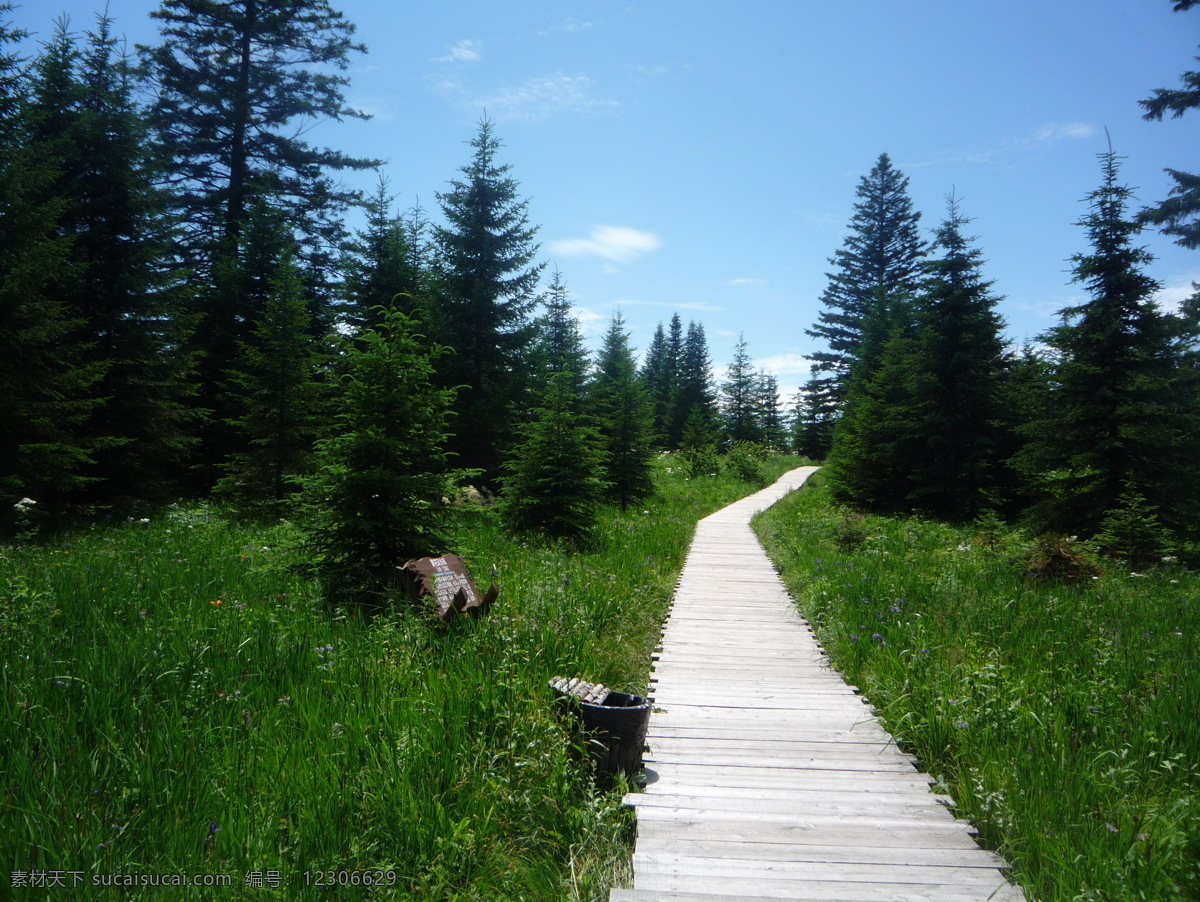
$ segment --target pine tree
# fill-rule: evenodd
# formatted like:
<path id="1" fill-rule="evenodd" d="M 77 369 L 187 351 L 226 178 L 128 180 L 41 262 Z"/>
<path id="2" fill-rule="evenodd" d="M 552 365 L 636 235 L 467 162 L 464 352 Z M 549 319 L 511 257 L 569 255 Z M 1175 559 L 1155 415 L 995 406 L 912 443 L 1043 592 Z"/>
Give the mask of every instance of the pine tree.
<path id="1" fill-rule="evenodd" d="M 142 67 L 156 94 L 147 118 L 165 158 L 172 162 L 165 178 L 182 231 L 176 246 L 176 262 L 189 268 L 198 290 L 193 304 L 199 318 L 192 345 L 202 354 L 197 374 L 199 406 L 213 412 L 201 436 L 201 452 L 196 473 L 202 490 L 213 485 L 220 462 L 237 449 L 225 425 L 236 413 L 226 392 L 225 375 L 234 364 L 240 343 L 248 340 L 262 304 L 263 291 L 247 293 L 245 279 L 256 267 L 247 255 L 252 210 L 265 204 L 281 212 L 298 247 L 317 332 L 332 325 L 331 253 L 345 238 L 341 215 L 360 195 L 339 186 L 331 173 L 377 167 L 380 161 L 359 159 L 309 144 L 299 136 L 320 121 L 367 117 L 344 103 L 345 73 L 353 54 L 366 52 L 353 38 L 355 28 L 325 0 L 165 0 L 151 15 L 160 24 L 160 43 L 140 48 Z"/>
<path id="2" fill-rule="evenodd" d="M 643 381 L 639 377 L 622 316 L 617 311 L 603 340 L 589 394 L 591 413 L 599 431 L 607 458 L 604 479 L 609 484 L 608 496 L 625 508 L 631 503 L 653 493 L 652 468 L 653 446 L 651 437 L 652 409 Z"/>
<path id="3" fill-rule="evenodd" d="M 926 250 L 917 230 L 920 214 L 914 211 L 907 192 L 908 179 L 894 168 L 886 152 L 859 184 L 849 234 L 830 262 L 835 269 L 827 275 L 829 283 L 820 300 L 825 309 L 818 314 L 818 323 L 805 333 L 826 343 L 828 350 L 812 353 L 813 375 L 807 392 L 815 409 L 841 411 L 855 362 L 866 353 L 864 327 L 870 312 L 878 328 L 871 354 L 878 361 L 884 344 L 895 327 L 910 328 L 914 319 L 912 300 L 919 276 L 919 264 Z M 859 376 L 869 377 L 870 368 L 858 368 Z M 814 431 L 812 438 L 822 437 Z"/>
<path id="4" fill-rule="evenodd" d="M 640 374 L 652 406 L 652 427 L 656 447 L 666 447 L 668 428 L 670 386 L 668 374 L 670 367 L 667 357 L 667 340 L 665 327 L 660 320 L 647 349 Z"/>
<path id="5" fill-rule="evenodd" d="M 234 496 L 249 507 L 278 507 L 294 490 L 294 477 L 307 473 L 323 418 L 322 389 L 317 376 L 326 358 L 310 332 L 311 318 L 298 268 L 286 255 L 277 265 L 277 272 L 249 342 L 242 343 L 237 364 L 229 376 L 237 388 L 241 414 L 230 422 L 245 438 L 245 450 L 233 454 L 223 467 L 227 474 L 215 488 Z"/>
<path id="6" fill-rule="evenodd" d="M 949 196 L 947 216 L 935 234 L 936 255 L 924 261 L 921 303 L 921 331 L 915 346 L 913 416 L 916 459 L 898 464 L 908 470 L 909 497 L 916 507 L 947 519 L 970 519 L 994 501 L 1004 444 L 1000 431 L 1000 394 L 1004 372 L 1003 322 L 994 310 L 998 301 L 980 272 L 982 254 L 961 231 L 969 222 L 961 213 L 956 198 Z"/>
<path id="7" fill-rule="evenodd" d="M 389 194 L 387 180 L 381 176 L 376 192 L 365 201 L 366 225 L 355 237 L 343 266 L 346 276 L 343 288 L 346 307 L 341 316 L 342 321 L 353 330 L 367 329 L 374 325 L 371 318 L 379 309 L 394 306 L 409 315 L 425 314 L 429 301 L 431 275 L 429 268 L 426 230 L 427 226 L 419 207 L 411 211 L 408 219 L 392 214 L 394 196 Z"/>
<path id="8" fill-rule="evenodd" d="M 679 434 L 679 448 L 685 447 L 685 435 L 688 431 L 688 422 L 693 423 L 693 441 L 696 429 L 700 429 L 715 441 L 718 428 L 718 410 L 710 356 L 703 326 L 693 321 L 688 326 L 678 373 L 678 384 L 672 408 L 673 434 Z"/>
<path id="9" fill-rule="evenodd" d="M 551 379 L 562 372 L 570 374 L 569 382 L 578 407 L 582 404 L 590 368 L 589 355 L 580 332 L 578 321 L 573 312 L 566 285 L 557 269 L 553 273 L 545 297 L 545 313 L 537 321 L 538 331 L 533 358 L 535 365 L 535 391 L 540 395 L 545 392 Z"/>
<path id="10" fill-rule="evenodd" d="M 863 509 L 892 513 L 909 511 L 909 467 L 918 455 L 916 412 L 914 405 L 917 340 L 896 328 L 875 357 L 859 359 L 852 370 L 843 410 L 836 424 L 826 470 L 836 498 Z M 867 331 L 875 328 L 869 323 L 872 314 L 868 313 Z"/>
<path id="11" fill-rule="evenodd" d="M 358 159 L 301 141 L 302 126 L 325 120 L 369 117 L 345 105 L 346 71 L 353 53 L 366 53 L 366 46 L 353 40 L 355 26 L 325 0 L 166 0 L 150 15 L 160 23 L 161 41 L 156 47 L 139 47 L 145 69 L 158 92 L 150 117 L 166 155 L 174 161 L 171 176 L 189 235 L 184 248 L 204 276 L 216 252 L 238 256 L 253 197 L 273 198 L 285 210 L 301 244 L 302 256 L 319 255 L 341 235 L 340 213 L 359 196 L 336 185 L 327 173 L 377 167 L 378 161 Z"/>
<path id="12" fill-rule="evenodd" d="M 573 372 L 561 370 L 551 374 L 523 441 L 504 465 L 508 474 L 503 481 L 502 511 L 506 521 L 515 528 L 544 530 L 553 537 L 584 537 L 593 529 L 606 485 L 598 474 L 604 471 L 605 456 L 596 433 L 582 421 Z"/>
<path id="13" fill-rule="evenodd" d="M 140 110 L 132 99 L 136 86 L 127 60 L 117 58 L 111 19 L 101 16 L 82 53 L 63 22 L 37 60 L 31 102 L 32 138 L 59 162 L 49 192 L 65 202 L 57 227 L 70 242 L 75 278 L 60 289 L 60 298 L 80 321 L 90 344 L 88 359 L 105 372 L 95 391 L 102 399 L 86 427 L 97 445 L 88 500 L 105 504 L 133 500 L 160 500 L 176 488 L 195 423 L 191 407 L 192 358 L 183 349 L 192 323 L 182 310 L 188 295 L 179 280 L 165 269 L 162 261 L 171 255 L 171 234 L 164 216 L 166 196 L 153 184 L 158 171 Z"/>
<path id="14" fill-rule="evenodd" d="M 1178 244 L 1190 249 L 1200 248 L 1200 174 L 1166 168 L 1166 172 L 1175 183 L 1165 200 L 1142 211 L 1139 218 L 1140 222 L 1160 226 L 1163 233 L 1174 236 Z M 1186 71 L 1181 77 L 1181 87 L 1177 89 L 1154 89 L 1151 97 L 1138 102 L 1145 111 L 1143 119 L 1159 122 L 1168 111 L 1172 118 L 1181 118 L 1188 110 L 1200 107 L 1200 71 Z M 1196 0 L 1172 0 L 1176 12 L 1184 11 L 1196 5 Z"/>
<path id="15" fill-rule="evenodd" d="M 1064 321 L 1042 338 L 1058 355 L 1043 416 L 1027 428 L 1028 442 L 1017 460 L 1042 493 L 1030 516 L 1038 526 L 1089 536 L 1099 530 L 1107 513 L 1118 509 L 1123 493 L 1136 490 L 1157 513 L 1164 525 L 1178 533 L 1192 529 L 1200 486 L 1196 450 L 1197 428 L 1193 381 L 1179 339 L 1185 324 L 1159 310 L 1151 297 L 1160 285 L 1144 271 L 1152 259 L 1148 251 L 1131 243 L 1138 227 L 1125 214 L 1132 190 L 1118 183 L 1119 158 L 1111 151 L 1101 155 L 1102 185 L 1088 196 L 1089 212 L 1079 221 L 1087 233 L 1092 252 L 1072 257 L 1074 278 L 1091 296 L 1085 303 L 1060 311 Z"/>
<path id="16" fill-rule="evenodd" d="M 527 202 L 518 198 L 518 183 L 508 174 L 511 167 L 495 160 L 502 145 L 494 133 L 492 123 L 485 118 L 471 144 L 475 151 L 470 163 L 461 169 L 463 179 L 451 181 L 451 190 L 438 196 L 448 226 L 433 230 L 443 276 L 434 305 L 433 333 L 438 341 L 453 348 L 455 353 L 442 361 L 439 374 L 443 386 L 463 386 L 457 401 L 456 433 L 450 446 L 462 466 L 483 471 L 486 480 L 497 477 L 502 459 L 513 442 L 520 407 L 528 401 L 528 356 L 535 331 L 530 317 L 537 301 L 534 293 L 543 265 L 534 263 L 536 227 L 529 224 Z"/>
<path id="17" fill-rule="evenodd" d="M 761 372 L 756 377 L 756 418 L 759 424 L 760 442 L 767 448 L 782 452 L 786 445 L 786 430 L 779 396 L 778 379 L 772 374 Z"/>
<path id="18" fill-rule="evenodd" d="M 728 367 L 726 379 L 721 386 L 723 429 L 726 441 L 730 443 L 743 442 L 758 442 L 761 438 L 761 425 L 758 418 L 758 400 L 757 379 L 744 335 L 739 335 L 733 358 Z"/>
<path id="19" fill-rule="evenodd" d="M 81 275 L 71 255 L 71 239 L 59 229 L 68 203 L 54 192 L 61 148 L 37 140 L 30 79 L 12 48 L 26 36 L 8 23 L 9 4 L 0 4 L 0 517 L 8 517 L 14 503 L 27 495 L 50 513 L 79 495 L 98 445 L 87 433 L 86 423 L 102 400 L 95 390 L 106 368 L 92 360 L 84 325 L 62 298 Z"/>
<path id="20" fill-rule="evenodd" d="M 376 596 L 392 584 L 394 568 L 408 559 L 442 551 L 445 510 L 440 500 L 448 489 L 446 444 L 448 415 L 454 390 L 435 389 L 433 358 L 446 350 L 429 344 L 414 331 L 415 322 L 396 310 L 381 311 L 376 325 L 346 349 L 337 397 L 338 414 L 334 434 L 318 443 L 313 473 L 301 479 L 300 515 L 314 567 L 332 595 Z"/>

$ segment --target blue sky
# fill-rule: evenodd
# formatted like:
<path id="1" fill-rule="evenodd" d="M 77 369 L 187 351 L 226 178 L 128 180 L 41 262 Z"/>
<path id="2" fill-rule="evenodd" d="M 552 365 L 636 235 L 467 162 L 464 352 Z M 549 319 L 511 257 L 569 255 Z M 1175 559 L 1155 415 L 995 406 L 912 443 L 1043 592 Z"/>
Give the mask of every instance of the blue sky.
<path id="1" fill-rule="evenodd" d="M 593 342 L 619 307 L 640 350 L 672 312 L 703 322 L 717 367 L 725 365 L 741 332 L 753 357 L 790 390 L 805 379 L 803 355 L 815 348 L 803 331 L 815 321 L 830 257 L 843 240 L 858 181 L 884 151 L 910 180 L 910 193 L 927 230 L 938 225 L 952 190 L 969 216 L 1012 339 L 1031 339 L 1056 321 L 1055 312 L 1084 298 L 1069 280 L 1069 257 L 1088 248 L 1079 220 L 1085 195 L 1098 185 L 1107 129 L 1123 162 L 1122 178 L 1145 204 L 1163 198 L 1171 184 L 1162 169 L 1200 170 L 1200 113 L 1159 123 L 1142 121 L 1137 101 L 1196 65 L 1200 10 L 1174 14 L 1169 0 L 728 0 L 616 0 L 495 0 L 489 1 L 335 0 L 371 51 L 353 60 L 349 103 L 374 115 L 369 122 L 328 123 L 310 133 L 313 140 L 358 155 L 382 158 L 400 209 L 419 202 L 437 217 L 437 195 L 470 157 L 469 141 L 485 108 L 540 231 L 541 257 L 560 269 Z M 1200 275 L 1200 253 L 1185 251 L 1155 233 L 1141 240 L 1158 257 L 1150 273 L 1164 283 L 1163 301 L 1177 300 Z M 14 22 L 48 37 L 56 13 L 68 14 L 75 29 L 89 28 L 104 0 L 43 0 L 17 9 Z M 155 40 L 151 0 L 107 0 L 117 31 L 136 43 Z"/>

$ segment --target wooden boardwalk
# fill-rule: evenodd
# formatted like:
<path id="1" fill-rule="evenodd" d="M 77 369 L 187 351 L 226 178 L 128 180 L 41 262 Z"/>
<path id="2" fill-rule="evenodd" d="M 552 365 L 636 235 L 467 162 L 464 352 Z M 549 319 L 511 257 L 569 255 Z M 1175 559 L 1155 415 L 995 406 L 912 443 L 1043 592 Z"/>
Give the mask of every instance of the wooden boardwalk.
<path id="1" fill-rule="evenodd" d="M 1025 899 L 1020 889 L 1005 882 L 1002 859 L 975 844 L 970 826 L 951 815 L 948 798 L 930 792 L 930 782 L 897 747 L 858 695 L 827 662 L 750 528 L 749 518 L 804 482 L 816 468 L 795 469 L 772 486 L 699 522 L 650 679 L 655 708 L 649 723 L 646 790 L 625 797 L 638 813 L 633 889 L 613 889 L 609 902 L 728 902 L 758 899 L 917 902 Z"/>

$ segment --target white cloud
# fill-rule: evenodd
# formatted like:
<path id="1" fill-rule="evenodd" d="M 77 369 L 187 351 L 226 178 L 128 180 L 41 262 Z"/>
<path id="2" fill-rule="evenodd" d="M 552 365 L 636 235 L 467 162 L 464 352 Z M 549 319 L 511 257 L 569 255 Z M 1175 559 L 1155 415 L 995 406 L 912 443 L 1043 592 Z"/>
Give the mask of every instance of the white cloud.
<path id="1" fill-rule="evenodd" d="M 726 309 L 706 302 L 670 302 L 627 300 L 621 300 L 614 303 L 622 305 L 661 307 L 677 310 L 693 310 L 713 312 L 718 312 Z"/>
<path id="2" fill-rule="evenodd" d="M 653 234 L 626 227 L 600 225 L 593 227 L 588 238 L 572 238 L 552 242 L 549 246 L 549 253 L 567 256 L 596 256 L 618 263 L 627 263 L 662 246 L 661 238 Z"/>
<path id="3" fill-rule="evenodd" d="M 1066 139 L 1083 139 L 1091 137 L 1098 133 L 1096 126 L 1075 121 L 1065 123 L 1054 123 L 1043 125 L 1035 129 L 1024 139 L 1023 143 L 1042 144 L 1055 142 Z"/>
<path id="4" fill-rule="evenodd" d="M 1167 284 L 1154 296 L 1155 300 L 1165 312 L 1178 313 L 1181 308 L 1182 302 L 1188 298 L 1197 291 L 1197 286 L 1193 283 L 1200 282 L 1200 272 L 1192 275 L 1177 279 Z"/>
<path id="5" fill-rule="evenodd" d="M 436 62 L 474 62 L 480 60 L 482 45 L 480 41 L 465 39 L 460 41 L 451 48 L 448 55 L 435 58 Z"/>
<path id="6" fill-rule="evenodd" d="M 768 280 L 762 278 L 752 277 L 745 277 L 741 278 L 736 278 L 728 281 L 727 284 L 736 287 L 760 287 L 768 284 Z"/>
<path id="7" fill-rule="evenodd" d="M 593 337 L 603 335 L 607 330 L 611 317 L 587 308 L 573 307 L 572 311 L 579 325 L 581 333 L 586 337 Z"/>
<path id="8" fill-rule="evenodd" d="M 568 76 L 559 74 L 531 79 L 514 87 L 505 87 L 489 95 L 475 98 L 470 104 L 475 108 L 485 108 L 490 116 L 501 119 L 536 119 L 560 112 L 603 112 L 616 108 L 619 104 L 615 101 L 599 99 L 593 95 L 593 81 L 585 76 Z"/>
<path id="9" fill-rule="evenodd" d="M 801 354 L 793 352 L 784 353 L 756 359 L 755 366 L 760 370 L 779 376 L 790 376 L 799 375 L 808 378 L 811 373 L 812 363 Z"/>

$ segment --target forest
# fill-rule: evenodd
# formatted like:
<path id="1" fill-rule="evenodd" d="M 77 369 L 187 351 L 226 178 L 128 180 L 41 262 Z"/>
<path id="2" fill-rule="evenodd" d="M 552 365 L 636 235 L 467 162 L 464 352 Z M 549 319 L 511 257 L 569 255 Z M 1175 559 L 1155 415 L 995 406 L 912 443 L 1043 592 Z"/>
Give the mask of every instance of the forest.
<path id="1" fill-rule="evenodd" d="M 963 522 L 989 511 L 1047 533 L 1094 538 L 1117 555 L 1192 554 L 1200 479 L 1199 303 L 1194 295 L 1176 311 L 1160 310 L 1137 231 L 1152 224 L 1195 246 L 1195 175 L 1171 171 L 1178 188 L 1158 206 L 1134 211 L 1115 150 L 1102 155 L 1071 272 L 1090 299 L 1060 313 L 1060 323 L 1019 350 L 1005 340 L 995 291 L 959 200 L 950 195 L 942 223 L 925 239 L 903 175 L 884 153 L 860 182 L 844 245 L 835 251 L 817 319 L 805 332 L 824 347 L 812 353 L 813 376 L 785 406 L 774 375 L 757 371 L 743 339 L 717 385 L 702 324 L 673 316 L 638 357 L 618 312 L 594 355 L 584 345 L 565 276 L 538 259 L 537 230 L 492 122 L 481 118 L 467 159 L 436 198 L 440 216 L 397 210 L 381 163 L 306 144 L 295 123 L 364 117 L 345 102 L 348 60 L 366 50 L 343 15 L 324 2 L 214 5 L 168 0 L 154 14 L 162 40 L 127 56 L 106 16 L 80 36 L 61 22 L 32 58 L 22 57 L 22 32 L 4 24 L 0 121 L 3 253 L 0 263 L 3 416 L 0 462 L 4 530 L 51 527 L 98 512 L 129 514 L 182 497 L 216 496 L 255 512 L 304 511 L 318 558 L 365 586 L 397 558 L 436 547 L 441 499 L 470 484 L 497 498 L 509 524 L 584 536 L 602 499 L 629 504 L 648 494 L 651 454 L 682 449 L 699 472 L 732 448 L 787 449 L 827 461 L 837 496 L 866 510 L 922 513 Z M 1182 90 L 1157 89 L 1143 104 L 1149 119 L 1195 106 L 1187 72 Z M 366 196 L 341 186 L 341 173 L 377 170 L 378 189 Z M 363 211 L 364 226 L 348 228 L 351 211 Z"/>

